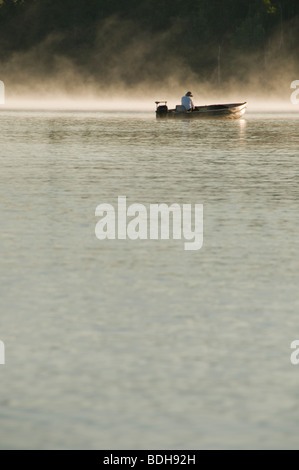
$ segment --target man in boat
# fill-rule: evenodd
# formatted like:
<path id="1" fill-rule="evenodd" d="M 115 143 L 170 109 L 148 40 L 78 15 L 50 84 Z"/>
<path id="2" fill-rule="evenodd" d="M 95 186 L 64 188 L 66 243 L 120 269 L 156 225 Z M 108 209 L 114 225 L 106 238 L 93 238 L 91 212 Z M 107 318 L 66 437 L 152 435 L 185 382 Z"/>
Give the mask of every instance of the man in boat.
<path id="1" fill-rule="evenodd" d="M 195 108 L 194 104 L 191 98 L 193 96 L 191 91 L 188 91 L 185 96 L 182 97 L 181 101 L 181 105 L 185 107 L 187 111 L 193 111 Z"/>

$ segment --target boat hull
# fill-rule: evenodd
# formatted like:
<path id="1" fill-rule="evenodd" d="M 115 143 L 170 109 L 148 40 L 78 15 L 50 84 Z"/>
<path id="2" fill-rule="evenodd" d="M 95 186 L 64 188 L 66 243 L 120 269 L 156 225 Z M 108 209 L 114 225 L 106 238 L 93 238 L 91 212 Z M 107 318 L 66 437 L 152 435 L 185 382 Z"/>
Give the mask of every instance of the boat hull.
<path id="1" fill-rule="evenodd" d="M 158 107 L 156 113 L 156 117 L 160 119 L 199 119 L 239 119 L 246 113 L 247 101 L 242 103 L 226 104 L 213 105 L 207 106 L 200 106 L 195 108 L 195 110 L 182 112 L 175 109 L 165 110 L 165 106 L 161 112 Z"/>

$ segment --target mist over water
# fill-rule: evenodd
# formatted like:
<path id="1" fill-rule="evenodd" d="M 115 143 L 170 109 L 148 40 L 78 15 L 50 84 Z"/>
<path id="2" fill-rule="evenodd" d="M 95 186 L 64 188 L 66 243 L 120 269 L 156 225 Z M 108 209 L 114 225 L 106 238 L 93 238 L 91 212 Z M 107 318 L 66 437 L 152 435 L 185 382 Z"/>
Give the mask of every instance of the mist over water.
<path id="1" fill-rule="evenodd" d="M 169 108 L 173 108 L 181 102 L 181 98 L 189 89 L 193 90 L 193 100 L 197 106 L 214 104 L 248 102 L 247 113 L 262 112 L 288 112 L 295 113 L 299 112 L 299 106 L 291 102 L 291 96 L 294 91 L 290 88 L 291 82 L 286 82 L 280 93 L 251 91 L 242 87 L 236 91 L 213 89 L 199 83 L 188 86 L 165 87 L 150 89 L 146 87 L 134 90 L 112 89 L 103 92 L 93 89 L 89 89 L 82 93 L 82 89 L 74 93 L 68 93 L 57 88 L 51 91 L 40 90 L 38 86 L 35 92 L 21 90 L 15 91 L 6 85 L 5 105 L 1 105 L 0 110 L 40 110 L 62 110 L 127 111 L 150 112 L 155 113 L 155 100 L 166 101 Z"/>
<path id="2" fill-rule="evenodd" d="M 42 79 L 34 73 L 24 78 L 17 72 L 12 80 L 10 73 L 0 76 L 4 82 L 6 90 L 5 103 L 0 109 L 56 109 L 113 111 L 117 110 L 136 111 L 155 111 L 155 106 L 154 102 L 158 100 L 166 100 L 170 109 L 180 103 L 181 98 L 188 90 L 192 90 L 195 105 L 204 105 L 220 103 L 231 103 L 247 101 L 249 105 L 248 110 L 253 112 L 257 111 L 266 112 L 297 112 L 298 108 L 291 103 L 291 94 L 295 91 L 290 87 L 294 81 L 299 79 L 299 70 L 297 73 L 295 67 L 286 67 L 282 64 L 263 79 L 250 68 L 244 81 L 239 81 L 232 79 L 218 83 L 204 80 L 187 71 L 183 79 L 176 75 L 175 69 L 169 79 L 159 81 L 151 80 L 144 80 L 133 86 L 115 80 L 109 83 L 96 81 L 94 77 L 78 73 L 72 69 L 61 70 L 55 77 L 47 76 Z"/>
<path id="3" fill-rule="evenodd" d="M 6 85 L 6 109 L 40 109 L 125 110 L 150 111 L 154 109 L 154 100 L 167 100 L 170 107 L 175 107 L 187 90 L 192 90 L 197 105 L 249 101 L 249 111 L 298 111 L 290 102 L 291 91 L 290 86 L 293 81 L 299 79 L 299 66 L 296 54 L 279 46 L 279 33 L 276 33 L 265 49 L 262 62 L 259 54 L 253 52 L 246 54 L 239 52 L 232 57 L 228 54 L 229 48 L 219 64 L 211 49 L 214 64 L 212 68 L 213 72 L 207 75 L 205 70 L 195 72 L 192 67 L 197 60 L 197 52 L 189 59 L 183 60 L 172 51 L 165 51 L 162 57 L 153 53 L 157 44 L 158 39 L 143 38 L 138 46 L 129 42 L 125 54 L 122 49 L 107 52 L 100 46 L 85 65 L 61 54 L 51 51 L 51 46 L 55 38 L 51 35 L 40 44 L 26 51 L 19 51 L 4 59 L 1 64 L 0 78 Z M 119 23 L 120 33 L 112 33 L 121 39 L 123 26 Z M 150 49 L 152 54 L 147 54 Z"/>

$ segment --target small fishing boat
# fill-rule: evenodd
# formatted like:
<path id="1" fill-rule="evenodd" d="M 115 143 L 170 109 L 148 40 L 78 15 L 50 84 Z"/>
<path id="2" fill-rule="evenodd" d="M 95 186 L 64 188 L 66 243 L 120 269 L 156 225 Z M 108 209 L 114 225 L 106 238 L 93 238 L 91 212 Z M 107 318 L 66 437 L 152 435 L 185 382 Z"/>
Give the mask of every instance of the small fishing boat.
<path id="1" fill-rule="evenodd" d="M 167 101 L 156 101 L 156 118 L 167 118 L 208 119 L 238 119 L 242 117 L 246 112 L 247 102 L 240 103 L 226 104 L 220 104 L 204 106 L 196 106 L 193 111 L 187 111 L 185 107 L 181 105 L 177 105 L 175 109 L 168 109 Z"/>

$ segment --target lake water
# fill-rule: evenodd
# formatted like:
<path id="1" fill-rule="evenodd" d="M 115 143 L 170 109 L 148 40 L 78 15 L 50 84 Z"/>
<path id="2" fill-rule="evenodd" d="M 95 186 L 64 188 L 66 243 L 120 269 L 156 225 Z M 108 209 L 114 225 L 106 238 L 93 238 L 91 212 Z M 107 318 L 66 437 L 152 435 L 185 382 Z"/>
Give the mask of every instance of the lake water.
<path id="1" fill-rule="evenodd" d="M 0 448 L 12 449 L 192 449 L 299 448 L 299 367 L 290 364 L 291 342 L 299 337 L 299 169 L 298 114 L 248 114 L 241 121 L 157 121 L 152 113 L 45 112 L 1 111 L 0 116 L 0 215 L 1 219 L 0 242 L 0 339 L 5 343 L 6 365 L 0 367 Z M 110 240 L 100 241 L 95 236 L 95 207 L 104 202 L 117 206 L 117 196 L 127 196 L 128 203 L 204 204 L 204 244 L 200 251 L 185 251 L 181 240 Z"/>

